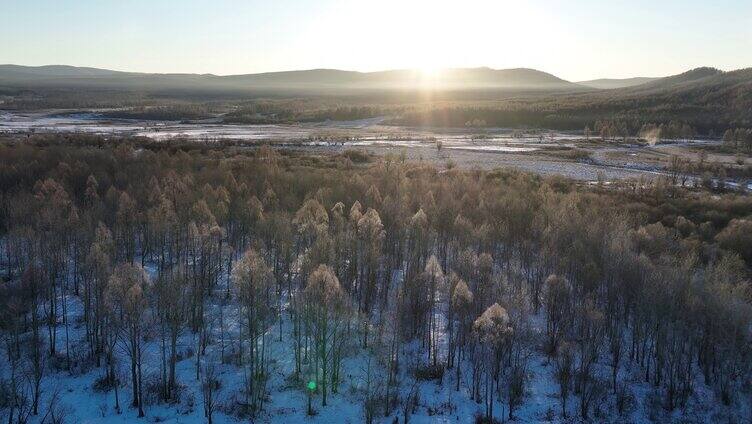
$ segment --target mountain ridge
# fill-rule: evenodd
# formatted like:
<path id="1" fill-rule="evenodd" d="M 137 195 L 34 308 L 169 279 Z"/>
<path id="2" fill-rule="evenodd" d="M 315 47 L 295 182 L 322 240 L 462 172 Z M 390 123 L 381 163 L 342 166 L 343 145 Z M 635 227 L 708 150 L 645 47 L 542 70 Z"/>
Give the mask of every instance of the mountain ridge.
<path id="1" fill-rule="evenodd" d="M 69 108 L 98 108 L 182 103 L 221 102 L 243 102 L 262 99 L 270 101 L 310 99 L 318 106 L 290 103 L 288 110 L 281 106 L 282 116 L 299 117 L 301 108 L 320 108 L 305 118 L 328 116 L 326 110 L 342 108 L 336 116 L 349 118 L 391 113 L 401 116 L 401 122 L 412 125 L 462 126 L 470 120 L 482 118 L 490 126 L 533 126 L 564 129 L 581 128 L 598 120 L 615 120 L 636 125 L 646 122 L 684 121 L 701 131 L 723 131 L 728 128 L 752 127 L 752 67 L 728 72 L 708 67 L 695 68 L 679 74 L 644 82 L 633 80 L 618 88 L 600 89 L 564 80 L 548 73 L 527 68 L 502 69 L 480 68 L 458 68 L 443 70 L 440 77 L 413 70 L 391 70 L 365 73 L 322 68 L 318 69 L 223 76 L 200 74 L 146 74 L 60 66 L 30 68 L 14 65 L 0 65 L 0 107 L 12 109 Z M 250 111 L 247 117 L 254 123 L 258 113 Z M 181 111 L 169 115 L 181 119 Z"/>
<path id="2" fill-rule="evenodd" d="M 604 78 L 582 81 L 576 81 L 576 83 L 585 86 L 604 90 L 622 88 L 637 86 L 658 80 L 665 77 L 631 77 L 629 78 Z"/>
<path id="3" fill-rule="evenodd" d="M 259 89 L 337 89 L 346 90 L 369 89 L 411 89 L 416 88 L 459 89 L 510 88 L 572 90 L 583 89 L 579 85 L 542 71 L 528 68 L 493 69 L 485 67 L 471 68 L 450 68 L 433 75 L 410 69 L 400 69 L 370 72 L 362 72 L 323 68 L 248 74 L 226 75 L 178 73 L 147 73 L 116 71 L 98 68 L 76 67 L 65 65 L 50 65 L 34 67 L 6 64 L 0 66 L 0 85 L 18 86 L 71 87 L 91 86 L 99 88 L 167 89 L 171 88 L 216 89 L 234 89 L 238 90 Z"/>

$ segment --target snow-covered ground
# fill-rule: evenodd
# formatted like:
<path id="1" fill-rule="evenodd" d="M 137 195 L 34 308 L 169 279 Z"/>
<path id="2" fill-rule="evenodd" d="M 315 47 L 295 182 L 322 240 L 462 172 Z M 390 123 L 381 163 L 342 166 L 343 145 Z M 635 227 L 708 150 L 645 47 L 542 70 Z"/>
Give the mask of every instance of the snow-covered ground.
<path id="1" fill-rule="evenodd" d="M 72 371 L 55 370 L 49 365 L 43 381 L 40 417 L 32 417 L 31 422 L 39 422 L 52 396 L 58 396 L 58 410 L 65 410 L 66 423 L 118 423 L 141 422 L 192 423 L 205 422 L 200 383 L 196 377 L 196 337 L 186 329 L 179 339 L 180 360 L 177 366 L 177 379 L 182 388 L 177 404 L 161 404 L 152 400 L 145 406 L 146 418 L 137 418 L 137 409 L 130 407 L 130 383 L 127 357 L 121 351 L 119 362 L 121 414 L 115 411 L 114 392 L 97 392 L 93 387 L 97 378 L 104 374 L 104 367 L 75 366 Z M 307 416 L 307 394 L 303 382 L 295 381 L 292 327 L 288 314 L 284 312 L 281 329 L 278 322 L 268 327 L 266 336 L 270 364 L 269 395 L 261 413 L 249 422 L 267 422 L 288 424 L 308 422 L 331 423 L 364 423 L 364 403 L 369 376 L 371 388 L 383 385 L 386 373 L 371 350 L 360 347 L 356 337 L 346 349 L 339 392 L 330 394 L 327 407 L 321 406 L 320 397 L 313 396 L 314 416 Z M 660 407 L 650 406 L 656 389 L 642 380 L 643 373 L 638 369 L 622 368 L 620 378 L 628 387 L 627 403 L 623 414 L 617 413 L 616 398 L 609 389 L 592 414 L 592 422 L 716 422 L 731 412 L 719 407 L 710 390 L 700 384 L 686 408 L 669 414 Z M 410 423 L 467 423 L 483 412 L 483 406 L 470 398 L 470 364 L 465 361 L 459 391 L 455 390 L 455 372 L 448 369 L 441 381 L 418 381 L 408 372 L 409 366 L 401 366 L 399 379 L 401 397 L 405 397 L 417 384 L 418 407 L 410 417 Z M 236 416 L 231 412 L 233 403 L 243 397 L 243 369 L 233 364 L 221 363 L 219 356 L 223 343 L 226 353 L 232 350 L 239 330 L 237 308 L 232 302 L 224 306 L 211 300 L 209 313 L 212 339 L 200 363 L 211 361 L 216 364 L 220 388 L 218 393 L 220 406 L 214 416 L 215 423 L 248 422 L 249 418 Z M 530 423 L 578 422 L 577 395 L 573 393 L 568 402 L 568 419 L 563 419 L 553 363 L 537 349 L 529 361 L 529 380 L 523 405 L 515 412 L 513 422 Z M 72 356 L 83 360 L 86 352 L 82 305 L 78 298 L 71 296 L 66 299 L 71 316 L 69 332 Z M 147 344 L 143 370 L 145 386 L 159 379 L 160 347 L 158 339 L 155 334 Z M 424 363 L 427 357 L 418 340 L 400 346 L 403 364 Z M 388 417 L 378 412 L 376 422 L 405 422 L 402 410 L 399 406 Z M 506 419 L 507 404 L 497 399 L 494 406 L 495 416 L 501 421 Z M 608 381 L 611 369 L 605 358 L 597 364 L 598 372 Z M 65 330 L 62 324 L 57 327 L 59 353 L 65 350 Z M 543 316 L 532 316 L 532 331 L 542 332 Z M 224 341 L 219 338 L 223 332 L 218 318 L 223 307 Z M 9 366 L 5 363 L 0 368 L 0 375 L 7 378 Z M 446 348 L 446 335 L 442 333 L 439 338 L 442 347 Z M 445 357 L 446 351 L 442 350 L 439 357 Z"/>

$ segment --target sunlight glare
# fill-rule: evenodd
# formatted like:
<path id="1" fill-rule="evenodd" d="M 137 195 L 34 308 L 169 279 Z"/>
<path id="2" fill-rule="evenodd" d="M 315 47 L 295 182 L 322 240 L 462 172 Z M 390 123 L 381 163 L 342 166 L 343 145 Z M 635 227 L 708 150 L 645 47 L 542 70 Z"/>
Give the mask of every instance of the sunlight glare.
<path id="1" fill-rule="evenodd" d="M 428 65 L 421 65 L 417 70 L 419 74 L 419 78 L 422 84 L 429 86 L 434 85 L 440 80 L 442 69 L 440 66 Z"/>

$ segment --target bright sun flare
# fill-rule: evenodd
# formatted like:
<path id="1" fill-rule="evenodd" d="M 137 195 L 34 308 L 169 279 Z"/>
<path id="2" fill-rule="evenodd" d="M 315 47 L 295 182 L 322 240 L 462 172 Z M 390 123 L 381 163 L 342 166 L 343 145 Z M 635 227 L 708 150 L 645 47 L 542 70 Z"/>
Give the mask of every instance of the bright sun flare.
<path id="1" fill-rule="evenodd" d="M 442 70 L 442 68 L 438 66 L 422 66 L 417 69 L 419 81 L 422 86 L 427 87 L 432 87 L 437 85 L 440 81 Z"/>
<path id="2" fill-rule="evenodd" d="M 422 77 L 426 79 L 434 79 L 439 76 L 441 72 L 441 68 L 437 66 L 429 65 L 423 65 L 418 69 L 420 72 Z"/>

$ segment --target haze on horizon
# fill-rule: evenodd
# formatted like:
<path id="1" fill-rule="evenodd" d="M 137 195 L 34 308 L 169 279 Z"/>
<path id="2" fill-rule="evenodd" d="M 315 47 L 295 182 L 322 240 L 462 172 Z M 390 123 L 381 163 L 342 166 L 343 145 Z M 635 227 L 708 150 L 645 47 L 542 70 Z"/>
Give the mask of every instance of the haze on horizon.
<path id="1" fill-rule="evenodd" d="M 238 74 L 320 68 L 368 71 L 414 68 L 428 70 L 453 67 L 535 68 L 571 81 L 604 78 L 671 75 L 704 65 L 730 70 L 752 66 L 752 2 L 741 0 L 722 0 L 713 4 L 701 1 L 620 1 L 616 2 L 536 0 L 526 2 L 475 0 L 461 2 L 401 1 L 280 0 L 275 2 L 222 0 L 218 1 L 188 0 L 178 6 L 169 1 L 32 0 L 5 2 L 2 7 L 6 20 L 0 28 L 0 38 L 7 40 L 0 54 L 0 62 L 27 65 L 61 64 L 140 72 Z"/>

